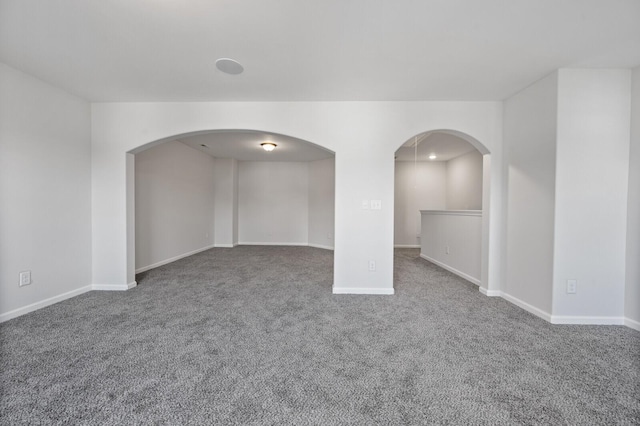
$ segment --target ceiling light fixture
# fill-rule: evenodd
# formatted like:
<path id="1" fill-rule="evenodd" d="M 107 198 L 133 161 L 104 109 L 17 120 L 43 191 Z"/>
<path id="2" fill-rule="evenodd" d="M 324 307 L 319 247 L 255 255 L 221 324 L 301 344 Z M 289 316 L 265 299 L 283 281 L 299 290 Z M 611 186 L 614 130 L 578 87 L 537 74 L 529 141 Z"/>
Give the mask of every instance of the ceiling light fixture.
<path id="1" fill-rule="evenodd" d="M 431 154 L 430 154 L 428 158 L 431 160 L 434 160 L 438 157 L 433 153 Z"/>
<path id="2" fill-rule="evenodd" d="M 220 58 L 216 60 L 216 67 L 221 71 L 227 74 L 236 75 L 241 74 L 244 70 L 243 66 L 235 60 L 228 58 Z"/>
<path id="3" fill-rule="evenodd" d="M 261 143 L 261 145 L 265 151 L 269 152 L 273 151 L 276 147 L 277 146 L 275 143 L 269 142 L 264 142 L 266 143 Z"/>

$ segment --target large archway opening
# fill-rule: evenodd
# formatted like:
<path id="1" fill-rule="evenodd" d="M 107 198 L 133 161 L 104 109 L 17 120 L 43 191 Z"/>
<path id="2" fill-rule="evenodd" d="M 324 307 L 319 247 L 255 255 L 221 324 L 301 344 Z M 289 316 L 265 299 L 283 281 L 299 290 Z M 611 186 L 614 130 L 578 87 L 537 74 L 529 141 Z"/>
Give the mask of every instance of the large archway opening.
<path id="1" fill-rule="evenodd" d="M 128 217 L 136 225 L 128 227 L 128 246 L 134 248 L 135 256 L 128 256 L 129 266 L 139 273 L 212 248 L 230 248 L 240 245 L 271 245 L 308 246 L 332 250 L 334 246 L 335 165 L 333 152 L 304 140 L 271 132 L 235 129 L 210 131 L 179 135 L 150 143 L 131 151 L 128 156 Z M 264 149 L 265 142 L 276 147 L 271 152 Z"/>
<path id="2" fill-rule="evenodd" d="M 394 249 L 411 249 L 411 255 L 418 256 L 451 272 L 483 288 L 487 288 L 487 280 L 489 265 L 488 248 L 489 224 L 488 215 L 490 199 L 490 153 L 484 145 L 474 138 L 464 133 L 445 129 L 422 132 L 405 141 L 395 152 L 394 215 Z"/>

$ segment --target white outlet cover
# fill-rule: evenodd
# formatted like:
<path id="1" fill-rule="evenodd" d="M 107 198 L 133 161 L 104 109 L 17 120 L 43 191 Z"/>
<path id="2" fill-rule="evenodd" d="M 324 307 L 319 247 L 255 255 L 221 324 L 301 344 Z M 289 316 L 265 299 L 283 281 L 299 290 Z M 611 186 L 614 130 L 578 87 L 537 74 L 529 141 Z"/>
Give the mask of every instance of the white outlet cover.
<path id="1" fill-rule="evenodd" d="M 23 286 L 30 285 L 31 283 L 31 271 L 23 271 L 19 273 L 19 286 Z"/>

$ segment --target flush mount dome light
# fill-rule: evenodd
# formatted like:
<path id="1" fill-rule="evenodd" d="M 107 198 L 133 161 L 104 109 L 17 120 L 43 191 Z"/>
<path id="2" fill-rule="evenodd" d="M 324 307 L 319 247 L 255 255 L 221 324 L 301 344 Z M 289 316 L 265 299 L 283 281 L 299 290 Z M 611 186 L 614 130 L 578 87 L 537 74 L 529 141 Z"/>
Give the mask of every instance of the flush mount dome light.
<path id="1" fill-rule="evenodd" d="M 430 154 L 428 158 L 431 160 L 434 160 L 438 157 L 433 153 L 431 154 Z"/>
<path id="2" fill-rule="evenodd" d="M 216 67 L 221 71 L 225 73 L 233 75 L 237 75 L 242 73 L 244 69 L 242 65 L 235 60 L 228 58 L 220 58 L 216 60 Z"/>
<path id="3" fill-rule="evenodd" d="M 277 145 L 275 143 L 269 142 L 264 142 L 266 143 L 261 143 L 261 145 L 265 151 L 269 152 L 274 150 L 275 149 Z"/>

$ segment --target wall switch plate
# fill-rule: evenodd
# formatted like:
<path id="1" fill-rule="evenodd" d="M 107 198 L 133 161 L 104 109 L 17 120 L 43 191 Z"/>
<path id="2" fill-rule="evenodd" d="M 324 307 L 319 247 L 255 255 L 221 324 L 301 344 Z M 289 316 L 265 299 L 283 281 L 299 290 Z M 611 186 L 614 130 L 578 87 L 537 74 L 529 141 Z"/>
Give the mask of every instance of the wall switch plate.
<path id="1" fill-rule="evenodd" d="M 449 246 L 445 246 L 445 254 L 450 254 L 450 248 Z"/>
<path id="2" fill-rule="evenodd" d="M 370 260 L 369 263 L 369 271 L 376 271 L 376 262 L 372 260 Z"/>
<path id="3" fill-rule="evenodd" d="M 362 209 L 369 209 L 369 200 L 362 200 Z"/>
<path id="4" fill-rule="evenodd" d="M 567 280 L 567 293 L 569 294 L 573 294 L 577 293 L 577 280 L 571 279 L 569 280 Z"/>
<path id="5" fill-rule="evenodd" d="M 381 210 L 381 200 L 371 200 L 371 209 L 374 210 Z"/>
<path id="6" fill-rule="evenodd" d="M 31 271 L 24 271 L 19 273 L 19 285 L 20 287 L 24 286 L 32 284 L 31 283 Z"/>

